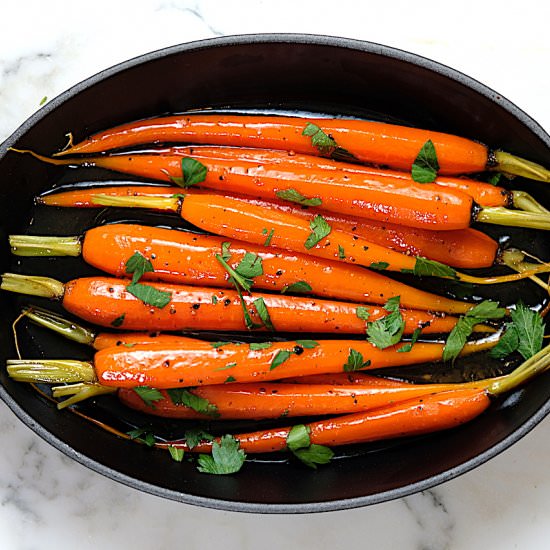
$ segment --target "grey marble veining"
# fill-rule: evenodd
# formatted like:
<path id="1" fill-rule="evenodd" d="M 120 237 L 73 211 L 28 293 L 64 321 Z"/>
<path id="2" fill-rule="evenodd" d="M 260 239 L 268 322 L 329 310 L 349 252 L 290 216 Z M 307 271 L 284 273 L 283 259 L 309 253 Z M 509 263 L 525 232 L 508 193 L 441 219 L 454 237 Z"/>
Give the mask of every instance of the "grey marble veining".
<path id="1" fill-rule="evenodd" d="M 547 549 L 550 536 L 550 468 L 550 423 L 548 419 L 515 446 L 478 469 L 431 490 L 396 501 L 360 509 L 311 515 L 262 516 L 209 510 L 171 502 L 130 489 L 84 468 L 45 443 L 15 418 L 5 405 L 0 404 L 0 432 L 4 438 L 0 453 L 0 548 L 9 550 L 127 548 L 222 548 L 232 550 L 296 548 L 309 549 L 359 548 L 429 550 L 511 549 L 516 548 Z M 550 6 L 531 0 L 503 8 L 502 2 L 465 2 L 454 8 L 437 1 L 376 3 L 345 0 L 335 3 L 322 0 L 300 2 L 285 0 L 274 2 L 195 0 L 112 1 L 98 0 L 94 3 L 23 0 L 1 4 L 0 18 L 0 141 L 6 137 L 24 120 L 39 108 L 42 97 L 52 98 L 74 84 L 108 66 L 146 52 L 177 43 L 223 35 L 254 32 L 302 32 L 330 34 L 374 41 L 406 49 L 446 63 L 488 84 L 519 105 L 550 130 L 550 76 L 546 68 L 550 53 L 547 31 Z"/>

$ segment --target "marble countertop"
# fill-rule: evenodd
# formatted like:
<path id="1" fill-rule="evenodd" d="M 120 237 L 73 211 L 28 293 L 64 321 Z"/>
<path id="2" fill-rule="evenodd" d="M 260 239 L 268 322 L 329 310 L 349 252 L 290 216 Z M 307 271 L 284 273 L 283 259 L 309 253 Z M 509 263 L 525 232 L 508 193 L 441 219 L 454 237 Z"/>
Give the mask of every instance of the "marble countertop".
<path id="1" fill-rule="evenodd" d="M 388 503 L 352 510 L 309 515 L 261 515 L 225 512 L 184 505 L 139 492 L 98 475 L 64 456 L 23 425 L 4 404 L 0 404 L 0 428 L 4 443 L 0 452 L 0 547 L 11 550 L 120 548 L 131 544 L 133 548 L 211 548 L 223 546 L 224 550 L 283 547 L 321 550 L 355 546 L 383 549 L 469 550 L 473 548 L 548 549 L 550 505 L 550 421 L 546 419 L 520 442 L 476 470 L 428 491 Z M 0 142 L 38 108 L 43 97 L 50 99 L 77 82 L 109 66 L 148 51 L 183 42 L 215 36 L 259 32 L 299 32 L 325 34 L 368 40 L 412 51 L 451 66 L 487 84 L 527 112 L 550 131 L 550 89 L 548 23 L 550 19 L 550 5 L 534 0 L 517 3 L 466 1 L 453 5 L 435 1 L 358 2 L 354 0 L 340 0 L 337 4 L 323 0 L 292 1 L 132 0 L 81 2 L 23 0 L 2 4 L 0 43 Z"/>

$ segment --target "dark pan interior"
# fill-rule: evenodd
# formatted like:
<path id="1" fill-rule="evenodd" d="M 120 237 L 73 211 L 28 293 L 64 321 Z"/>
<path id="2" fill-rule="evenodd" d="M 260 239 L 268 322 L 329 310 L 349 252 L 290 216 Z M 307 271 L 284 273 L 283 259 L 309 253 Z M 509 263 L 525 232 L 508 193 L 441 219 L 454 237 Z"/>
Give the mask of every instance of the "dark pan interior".
<path id="1" fill-rule="evenodd" d="M 205 108 L 272 111 L 308 111 L 396 121 L 470 137 L 550 166 L 549 138 L 538 125 L 511 104 L 483 86 L 447 68 L 408 54 L 369 43 L 317 37 L 283 36 L 254 36 L 210 40 L 157 52 L 101 73 L 51 102 L 4 143 L 0 152 L 1 269 L 47 275 L 65 280 L 95 271 L 74 259 L 27 259 L 15 262 L 8 253 L 6 236 L 11 233 L 78 234 L 95 224 L 123 220 L 136 220 L 155 225 L 183 226 L 174 218 L 115 210 L 65 210 L 32 207 L 32 197 L 53 187 L 80 179 L 103 180 L 114 176 L 98 170 L 56 168 L 5 150 L 11 145 L 50 154 L 65 146 L 65 133 L 72 131 L 76 140 L 118 123 L 168 113 Z M 449 479 L 485 461 L 519 438 L 547 414 L 550 391 L 550 376 L 545 376 L 496 404 L 482 417 L 458 429 L 427 437 L 340 450 L 332 465 L 313 471 L 282 456 L 264 457 L 249 461 L 237 476 L 210 476 L 198 473 L 193 463 L 174 463 L 165 452 L 155 451 L 114 436 L 67 411 L 61 412 L 27 385 L 11 382 L 1 369 L 2 396 L 19 417 L 59 449 L 97 471 L 142 490 L 181 501 L 227 509 L 263 512 L 320 511 L 369 504 L 402 496 Z M 90 357 L 89 351 L 40 329 L 21 324 L 21 344 L 23 357 Z M 123 410 L 114 398 L 106 397 L 84 405 L 80 410 L 123 429 L 145 423 L 142 416 Z M 0 361 L 15 357 L 11 324 L 27 299 L 1 294 Z M 546 259 L 550 258 L 548 236 L 532 231 L 483 228 L 494 235 L 509 237 L 512 243 Z M 544 302 L 543 295 L 536 285 L 524 283 L 497 289 L 499 299 L 511 304 L 519 293 L 530 306 Z M 527 189 L 546 205 L 550 204 L 548 188 L 517 179 L 513 186 Z M 462 364 L 469 371 L 491 372 L 498 367 L 485 356 Z M 181 431 L 180 424 L 154 424 L 168 438 Z M 455 377 L 456 373 L 430 365 L 434 378 Z M 475 296 L 495 295 L 493 290 L 475 288 Z M 61 311 L 59 307 L 34 298 L 32 302 Z"/>

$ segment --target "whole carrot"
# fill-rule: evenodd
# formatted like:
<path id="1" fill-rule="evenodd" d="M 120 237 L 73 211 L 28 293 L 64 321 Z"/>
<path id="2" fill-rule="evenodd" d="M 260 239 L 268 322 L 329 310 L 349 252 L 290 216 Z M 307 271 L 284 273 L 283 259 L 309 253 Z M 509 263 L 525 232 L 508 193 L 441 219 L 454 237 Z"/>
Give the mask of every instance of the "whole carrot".
<path id="1" fill-rule="evenodd" d="M 63 255 L 82 256 L 87 263 L 117 277 L 128 277 L 127 263 L 131 256 L 137 252 L 150 261 L 154 271 L 144 272 L 142 279 L 203 286 L 232 287 L 229 275 L 217 258 L 222 252 L 223 243 L 227 241 L 220 237 L 146 226 L 123 224 L 111 224 L 90 229 L 82 237 L 45 237 L 21 235 L 13 235 L 9 238 L 13 253 L 22 256 L 54 256 Z M 382 305 L 393 296 L 400 296 L 403 306 L 424 310 L 464 312 L 469 306 L 418 290 L 373 271 L 338 262 L 264 246 L 270 238 L 266 231 L 263 244 L 247 244 L 232 240 L 226 247 L 231 256 L 227 263 L 236 270 L 247 254 L 255 254 L 261 273 L 254 278 L 254 288 L 292 293 L 292 285 L 301 284 L 307 294 L 347 301 L 365 302 Z"/>
<path id="2" fill-rule="evenodd" d="M 485 234 L 472 228 L 457 230 L 443 231 L 419 229 L 347 216 L 314 208 L 305 208 L 281 201 L 265 201 L 242 196 L 224 193 L 224 195 L 243 202 L 243 206 L 250 203 L 266 208 L 285 211 L 310 221 L 318 214 L 322 215 L 332 227 L 357 235 L 378 245 L 415 256 L 420 256 L 459 268 L 478 268 L 491 266 L 497 260 L 498 243 Z M 102 187 L 77 189 L 53 193 L 37 197 L 37 203 L 52 206 L 75 207 L 98 207 L 93 201 L 98 195 L 130 197 L 148 196 L 169 198 L 181 193 L 181 188 L 143 185 L 122 185 Z M 187 189 L 186 193 L 203 193 L 203 191 L 195 189 Z"/>
<path id="3" fill-rule="evenodd" d="M 96 134 L 80 143 L 72 144 L 57 155 L 68 155 L 80 153 L 93 153 L 141 144 L 160 142 L 180 142 L 280 149 L 302 153 L 332 155 L 344 153 L 345 158 L 354 157 L 357 161 L 389 166 L 401 170 L 409 170 L 423 145 L 429 140 L 435 145 L 441 174 L 457 174 L 496 170 L 544 181 L 550 181 L 550 173 L 539 165 L 500 151 L 493 152 L 486 146 L 478 142 L 444 133 L 372 121 L 328 118 L 221 114 L 197 113 L 155 118 L 128 123 Z M 313 138 L 315 134 L 319 137 L 329 136 L 333 141 L 326 141 L 324 146 L 315 146 Z M 323 134 L 315 132 L 317 127 Z"/>
<path id="4" fill-rule="evenodd" d="M 371 410 L 437 392 L 454 389 L 452 384 L 402 384 L 398 386 L 339 385 L 335 386 L 327 384 L 273 383 L 238 383 L 204 386 L 187 390 L 193 395 L 207 401 L 209 406 L 206 412 L 197 411 L 173 398 L 166 390 L 161 391 L 162 398 L 154 400 L 154 406 L 146 402 L 132 389 L 124 388 L 118 389 L 118 398 L 124 405 L 147 414 L 167 418 L 190 419 L 208 419 L 214 416 L 218 419 L 243 419 L 254 420 L 285 417 L 349 414 L 355 412 Z"/>
<path id="5" fill-rule="evenodd" d="M 262 347 L 228 343 L 221 346 L 216 343 L 197 340 L 177 345 L 157 344 L 137 344 L 130 348 L 117 346 L 103 349 L 95 353 L 93 364 L 88 362 L 60 360 L 8 360 L 8 374 L 19 381 L 66 382 L 97 382 L 104 386 L 123 388 L 149 386 L 158 389 L 165 389 L 239 382 L 265 382 L 283 378 L 316 374 L 344 372 L 352 358 L 362 358 L 349 368 L 374 369 L 441 360 L 444 346 L 438 343 L 417 343 L 406 353 L 399 351 L 399 345 L 382 350 L 364 340 L 334 340 L 274 342 Z M 498 340 L 494 338 L 467 343 L 461 353 L 467 354 L 492 348 Z"/>
<path id="6" fill-rule="evenodd" d="M 483 207 L 475 204 L 470 196 L 459 190 L 432 184 L 421 184 L 407 179 L 386 177 L 377 179 L 359 173 L 290 167 L 283 171 L 279 166 L 272 169 L 240 162 L 236 148 L 233 161 L 202 158 L 207 174 L 202 184 L 213 189 L 260 197 L 267 200 L 273 199 L 281 193 L 297 193 L 306 200 L 318 200 L 323 209 L 374 220 L 427 229 L 452 230 L 467 228 L 474 221 L 550 230 L 549 212 L 511 210 L 501 207 Z M 49 164 L 94 166 L 149 178 L 169 181 L 182 175 L 181 155 L 166 155 L 154 153 L 142 153 L 73 159 L 52 159 L 30 151 L 11 149 L 18 152 L 31 154 L 36 158 Z"/>
<path id="7" fill-rule="evenodd" d="M 548 270 L 548 266 L 542 264 L 530 271 L 495 277 L 476 277 L 461 273 L 441 264 L 434 266 L 420 257 L 412 257 L 378 245 L 349 232 L 334 228 L 319 214 L 310 222 L 290 213 L 279 210 L 265 209 L 259 205 L 248 203 L 244 209 L 241 200 L 226 196 L 201 193 L 182 195 L 169 198 L 149 196 L 124 197 L 103 195 L 96 196 L 93 200 L 99 205 L 110 206 L 158 208 L 177 212 L 182 218 L 205 231 L 253 244 L 266 245 L 265 234 L 272 233 L 269 246 L 308 254 L 313 256 L 371 268 L 456 279 L 465 282 L 480 284 L 492 284 L 516 281 Z M 550 229 L 550 218 L 545 221 Z"/>
<path id="8" fill-rule="evenodd" d="M 359 316 L 357 307 L 365 307 L 360 304 L 294 296 L 255 293 L 251 296 L 240 297 L 238 291 L 155 283 L 148 283 L 145 290 L 164 300 L 163 304 L 149 304 L 131 292 L 130 282 L 108 277 L 92 277 L 76 279 L 64 284 L 52 278 L 12 274 L 2 274 L 1 289 L 19 293 L 58 299 L 66 310 L 84 320 L 105 327 L 115 327 L 127 330 L 162 331 L 197 330 L 213 330 L 244 331 L 256 328 L 293 332 L 363 334 L 366 328 L 365 315 Z M 458 318 L 426 312 L 404 310 L 403 315 L 406 333 L 412 333 L 415 329 L 424 327 L 423 332 L 449 332 L 456 324 Z M 364 308 L 370 322 L 388 315 L 385 308 L 373 307 Z M 268 312 L 269 321 L 259 313 L 259 299 Z M 248 319 L 243 313 L 243 308 L 248 313 Z"/>

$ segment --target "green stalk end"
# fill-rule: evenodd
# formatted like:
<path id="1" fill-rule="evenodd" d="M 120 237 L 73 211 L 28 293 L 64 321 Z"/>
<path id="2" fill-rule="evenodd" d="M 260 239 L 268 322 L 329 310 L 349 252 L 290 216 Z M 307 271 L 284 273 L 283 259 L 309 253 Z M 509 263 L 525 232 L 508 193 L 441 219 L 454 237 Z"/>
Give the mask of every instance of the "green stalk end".
<path id="1" fill-rule="evenodd" d="M 22 311 L 29 320 L 38 325 L 49 329 L 57 333 L 70 340 L 87 345 L 92 345 L 96 336 L 96 332 L 76 323 L 72 322 L 57 314 L 48 310 L 34 306 L 30 306 Z"/>
<path id="2" fill-rule="evenodd" d="M 91 202 L 103 206 L 127 207 L 134 208 L 143 208 L 177 212 L 179 210 L 181 198 L 177 196 L 173 197 L 139 196 L 114 196 L 102 194 L 94 195 Z"/>
<path id="3" fill-rule="evenodd" d="M 544 182 L 550 182 L 550 171 L 542 166 L 536 163 L 502 151 L 495 151 L 494 156 L 496 163 L 492 169 L 509 175 L 521 176 L 526 178 Z"/>
<path id="4" fill-rule="evenodd" d="M 118 388 L 103 386 L 99 384 L 81 383 L 52 387 L 52 394 L 54 398 L 70 397 L 58 403 L 57 408 L 61 410 L 69 406 L 93 397 L 116 392 Z"/>
<path id="5" fill-rule="evenodd" d="M 12 292 L 53 299 L 61 299 L 64 294 L 64 284 L 52 278 L 17 274 L 13 273 L 4 273 L 0 285 L 0 289 Z"/>
<path id="6" fill-rule="evenodd" d="M 550 215 L 550 210 L 547 209 L 537 201 L 529 193 L 522 191 L 514 190 L 511 191 L 512 203 L 514 207 L 520 210 L 528 212 L 536 213 L 540 213 Z"/>
<path id="7" fill-rule="evenodd" d="M 508 226 L 530 228 L 544 230 L 550 230 L 550 214 L 542 212 L 529 212 L 516 210 L 512 210 L 501 207 L 482 207 L 477 215 L 476 221 L 486 223 Z"/>
<path id="8" fill-rule="evenodd" d="M 96 382 L 96 375 L 92 364 L 84 361 L 68 360 L 59 360 L 7 360 L 7 371 L 9 376 L 13 379 L 20 382 L 39 383 L 55 383 Z"/>
<path id="9" fill-rule="evenodd" d="M 19 256 L 34 257 L 38 256 L 43 257 L 68 256 L 78 257 L 81 253 L 81 244 L 80 237 L 76 236 L 62 237 L 37 236 L 21 235 L 9 235 L 9 242 L 12 254 Z"/>

